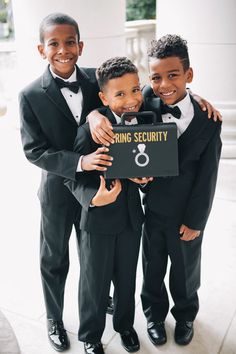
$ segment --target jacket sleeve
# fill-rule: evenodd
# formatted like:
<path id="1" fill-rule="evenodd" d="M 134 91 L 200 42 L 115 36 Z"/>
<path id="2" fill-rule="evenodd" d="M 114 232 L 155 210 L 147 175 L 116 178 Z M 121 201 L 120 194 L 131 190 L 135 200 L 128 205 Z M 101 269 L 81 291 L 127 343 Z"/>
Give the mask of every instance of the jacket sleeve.
<path id="1" fill-rule="evenodd" d="M 27 159 L 32 163 L 44 170 L 65 178 L 75 179 L 76 170 L 80 156 L 78 153 L 64 149 L 57 148 L 51 144 L 41 127 L 39 117 L 38 117 L 28 99 L 27 95 L 23 91 L 19 95 L 20 119 L 20 124 L 21 138 L 24 152 Z"/>
<path id="2" fill-rule="evenodd" d="M 206 224 L 211 210 L 212 205 L 215 192 L 217 178 L 218 168 L 220 157 L 222 144 L 220 136 L 220 131 L 221 131 L 219 123 L 214 123 L 218 125 L 217 126 L 214 133 L 211 138 L 209 142 L 203 152 L 201 156 L 199 164 L 198 171 L 195 181 L 187 206 L 185 214 L 183 219 L 183 223 L 187 226 L 192 229 L 199 230 L 204 230 Z"/>
<path id="3" fill-rule="evenodd" d="M 68 178 L 64 180 L 64 184 L 70 191 L 85 210 L 88 210 L 90 206 L 92 198 L 93 198 L 99 188 L 100 182 L 99 175 L 101 174 L 97 171 L 85 171 L 81 172 L 77 172 L 75 181 Z M 86 155 L 96 150 L 95 144 L 92 141 L 91 135 L 88 126 L 87 122 L 85 125 L 78 128 L 78 130 L 74 145 L 74 151 L 82 155 Z"/>

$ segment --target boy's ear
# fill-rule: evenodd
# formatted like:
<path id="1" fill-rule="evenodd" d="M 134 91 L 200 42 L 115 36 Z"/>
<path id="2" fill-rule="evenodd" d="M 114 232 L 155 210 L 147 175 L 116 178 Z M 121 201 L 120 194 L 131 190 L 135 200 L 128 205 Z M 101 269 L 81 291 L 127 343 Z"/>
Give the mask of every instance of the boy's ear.
<path id="1" fill-rule="evenodd" d="M 193 70 L 190 66 L 186 72 L 186 81 L 187 83 L 191 83 L 193 79 Z"/>
<path id="2" fill-rule="evenodd" d="M 79 56 L 83 55 L 82 54 L 84 43 L 83 41 L 79 41 L 78 45 L 79 47 Z"/>
<path id="3" fill-rule="evenodd" d="M 46 59 L 46 56 L 44 52 L 44 46 L 41 44 L 39 44 L 38 47 L 37 47 L 40 54 L 43 59 Z"/>
<path id="4" fill-rule="evenodd" d="M 106 98 L 106 94 L 105 96 L 104 92 L 100 91 L 99 93 L 99 97 L 101 100 L 104 106 L 108 106 L 109 105 L 107 99 Z"/>

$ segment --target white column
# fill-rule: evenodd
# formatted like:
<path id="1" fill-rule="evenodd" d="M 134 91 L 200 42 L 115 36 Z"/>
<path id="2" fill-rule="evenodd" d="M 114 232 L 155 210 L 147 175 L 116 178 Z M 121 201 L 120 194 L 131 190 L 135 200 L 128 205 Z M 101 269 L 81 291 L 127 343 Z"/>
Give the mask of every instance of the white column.
<path id="1" fill-rule="evenodd" d="M 222 130 L 223 148 L 222 157 L 229 158 L 233 157 L 236 158 L 236 69 L 235 61 L 236 55 L 236 33 L 235 28 L 236 4 L 236 0 L 199 0 L 195 1 L 187 0 L 157 0 L 157 38 L 168 33 L 172 33 L 179 34 L 188 41 L 189 52 L 191 65 L 194 71 L 194 79 L 190 89 L 206 98 L 218 108 L 223 113 L 223 125 Z"/>
<path id="2" fill-rule="evenodd" d="M 32 80 L 41 74 L 45 67 L 46 63 L 39 55 L 37 49 L 37 45 L 39 42 L 39 25 L 42 19 L 50 13 L 55 12 L 62 12 L 71 16 L 78 22 L 81 34 L 81 38 L 84 42 L 84 48 L 83 53 L 78 62 L 78 66 L 96 67 L 101 64 L 104 60 L 116 55 L 125 55 L 125 0 L 118 0 L 114 1 L 106 0 L 101 0 L 97 1 L 91 0 L 42 0 L 38 1 L 30 0 L 13 0 L 13 11 L 15 30 L 16 45 L 18 60 L 18 71 L 20 86 Z"/>

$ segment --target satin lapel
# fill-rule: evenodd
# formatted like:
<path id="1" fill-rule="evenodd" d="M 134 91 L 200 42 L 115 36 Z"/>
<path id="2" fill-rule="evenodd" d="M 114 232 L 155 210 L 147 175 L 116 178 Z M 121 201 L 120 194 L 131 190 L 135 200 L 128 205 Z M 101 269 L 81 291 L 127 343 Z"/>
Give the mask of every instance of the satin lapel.
<path id="1" fill-rule="evenodd" d="M 43 75 L 42 80 L 42 87 L 48 97 L 57 107 L 76 127 L 78 125 L 77 124 L 62 94 L 50 72 L 49 68 L 47 68 Z"/>
<path id="2" fill-rule="evenodd" d="M 91 107 L 91 105 L 90 101 L 92 93 L 94 89 L 94 83 L 92 83 L 90 78 L 84 70 L 77 67 L 77 80 L 79 81 L 82 92 L 83 98 L 82 109 L 80 121 L 80 125 L 85 123 L 86 121 L 86 117 L 88 113 L 88 111 L 87 107 Z"/>
<path id="3" fill-rule="evenodd" d="M 117 122 L 113 114 L 109 108 L 107 108 L 107 117 L 112 124 L 117 124 Z"/>
<path id="4" fill-rule="evenodd" d="M 145 100 L 143 106 L 144 110 L 150 111 L 154 111 L 156 114 L 157 118 L 157 122 L 162 122 L 161 110 L 160 105 L 161 101 L 158 97 L 152 96 L 153 97 L 149 97 L 145 98 Z"/>
<path id="5" fill-rule="evenodd" d="M 194 139 L 201 134 L 202 130 L 204 130 L 204 128 L 207 122 L 206 117 L 206 112 L 203 112 L 197 103 L 191 98 L 191 100 L 193 104 L 194 110 L 194 116 L 191 122 L 188 127 L 183 134 L 179 137 L 178 142 L 179 146 L 187 144 L 192 143 L 193 139 Z"/>

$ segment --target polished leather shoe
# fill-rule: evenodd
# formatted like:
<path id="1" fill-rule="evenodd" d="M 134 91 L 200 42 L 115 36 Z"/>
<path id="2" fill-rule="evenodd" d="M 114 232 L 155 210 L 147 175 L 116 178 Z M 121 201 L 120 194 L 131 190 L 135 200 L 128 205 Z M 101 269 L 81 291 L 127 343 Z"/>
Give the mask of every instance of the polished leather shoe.
<path id="1" fill-rule="evenodd" d="M 140 349 L 140 345 L 139 341 L 138 336 L 134 328 L 130 328 L 132 329 L 126 331 L 122 333 L 120 333 L 121 341 L 121 343 L 124 349 L 129 352 L 135 352 L 139 350 Z"/>
<path id="2" fill-rule="evenodd" d="M 187 321 L 177 321 L 176 323 L 174 336 L 175 340 L 176 343 L 180 345 L 186 345 L 190 343 L 194 335 L 193 322 Z"/>
<path id="3" fill-rule="evenodd" d="M 102 344 L 103 343 L 99 342 L 95 344 L 90 343 L 86 342 L 84 344 L 84 350 L 86 354 L 105 354 L 103 348 Z"/>
<path id="4" fill-rule="evenodd" d="M 47 321 L 48 331 L 48 335 L 49 341 L 52 346 L 56 351 L 61 352 L 65 351 L 65 350 L 69 349 L 70 345 L 70 343 L 65 329 L 62 321 L 57 321 L 50 319 L 48 320 Z"/>
<path id="5" fill-rule="evenodd" d="M 151 342 L 155 345 L 162 345 L 166 343 L 167 339 L 167 337 L 164 322 L 158 322 L 154 323 L 149 323 L 148 326 L 147 330 L 148 336 Z"/>
<path id="6" fill-rule="evenodd" d="M 106 308 L 106 313 L 112 315 L 113 315 L 114 310 L 114 306 L 113 299 L 111 296 L 109 296 L 107 310 Z"/>

